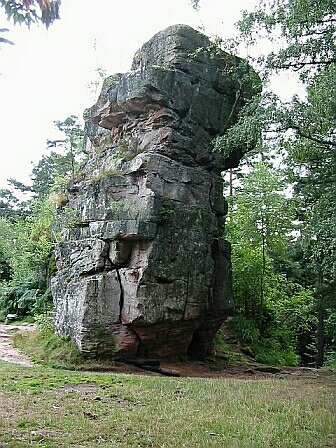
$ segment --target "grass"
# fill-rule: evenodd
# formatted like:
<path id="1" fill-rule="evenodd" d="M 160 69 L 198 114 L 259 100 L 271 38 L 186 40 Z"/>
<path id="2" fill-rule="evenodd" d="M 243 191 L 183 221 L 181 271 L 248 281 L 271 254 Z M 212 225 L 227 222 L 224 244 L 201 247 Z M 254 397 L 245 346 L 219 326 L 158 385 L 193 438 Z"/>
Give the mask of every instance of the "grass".
<path id="1" fill-rule="evenodd" d="M 41 367 L 27 368 L 16 365 L 0 362 L 0 436 L 0 447 L 136 447 L 177 448 L 182 447 L 277 448 L 313 448 L 333 446 L 333 393 L 332 384 L 328 381 L 281 379 L 254 380 L 170 378 L 73 372 Z"/>
<path id="2" fill-rule="evenodd" d="M 13 337 L 13 345 L 21 350 L 31 358 L 33 362 L 51 367 L 62 368 L 74 368 L 84 361 L 83 357 L 73 342 L 67 338 L 56 336 L 51 328 L 46 327 L 42 330 L 16 333 Z"/>

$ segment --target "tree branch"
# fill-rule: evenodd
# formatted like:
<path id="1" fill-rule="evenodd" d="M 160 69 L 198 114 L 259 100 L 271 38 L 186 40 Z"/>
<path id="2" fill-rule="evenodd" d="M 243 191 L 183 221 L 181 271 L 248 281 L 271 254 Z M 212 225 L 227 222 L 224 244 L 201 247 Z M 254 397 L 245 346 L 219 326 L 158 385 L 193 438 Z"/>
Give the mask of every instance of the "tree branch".
<path id="1" fill-rule="evenodd" d="M 301 128 L 298 126 L 290 124 L 288 128 L 295 130 L 299 135 L 299 136 L 307 139 L 316 143 L 334 147 L 336 148 L 336 143 L 330 140 L 324 140 L 324 139 L 312 136 L 303 132 Z"/>
<path id="2" fill-rule="evenodd" d="M 312 61 L 287 63 L 282 65 L 280 65 L 276 68 L 285 69 L 292 68 L 295 70 L 299 70 L 306 66 L 319 65 L 330 65 L 336 63 L 336 59 L 329 59 L 331 60 L 321 61 L 316 61 L 314 60 Z"/>

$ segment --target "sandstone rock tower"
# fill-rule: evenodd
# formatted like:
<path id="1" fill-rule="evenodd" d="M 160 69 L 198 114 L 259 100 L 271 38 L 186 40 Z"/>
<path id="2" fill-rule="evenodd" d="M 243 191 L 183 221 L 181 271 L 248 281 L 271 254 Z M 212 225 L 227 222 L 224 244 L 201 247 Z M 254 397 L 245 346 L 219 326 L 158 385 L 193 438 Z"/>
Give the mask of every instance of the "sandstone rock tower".
<path id="1" fill-rule="evenodd" d="M 176 25 L 159 32 L 136 53 L 131 70 L 125 74 L 117 74 L 106 79 L 97 103 L 85 112 L 86 126 L 86 149 L 90 157 L 79 179 L 68 184 L 69 207 L 74 210 L 75 220 L 62 230 L 62 241 L 56 249 L 57 273 L 52 285 L 56 311 L 55 325 L 57 333 L 71 336 L 83 352 L 104 355 L 117 354 L 126 358 L 147 357 L 161 358 L 188 354 L 203 354 L 211 351 L 214 334 L 225 319 L 232 303 L 229 243 L 221 239 L 226 211 L 220 172 L 239 163 L 241 152 L 236 149 L 228 158 L 212 152 L 212 140 L 234 122 L 241 107 L 250 94 L 250 86 L 243 83 L 243 71 L 237 76 L 240 60 L 223 52 L 214 57 L 197 49 L 209 47 L 209 38 L 187 26 Z"/>

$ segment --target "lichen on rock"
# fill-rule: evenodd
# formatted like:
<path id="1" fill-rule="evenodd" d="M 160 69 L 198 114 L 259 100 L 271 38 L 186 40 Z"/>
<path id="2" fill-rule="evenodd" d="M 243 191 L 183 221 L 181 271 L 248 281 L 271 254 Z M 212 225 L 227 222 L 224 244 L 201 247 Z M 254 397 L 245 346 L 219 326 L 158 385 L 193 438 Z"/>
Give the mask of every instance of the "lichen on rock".
<path id="1" fill-rule="evenodd" d="M 89 159 L 83 171 L 83 179 L 69 185 L 69 205 L 80 218 L 80 224 L 62 230 L 62 241 L 56 248 L 57 275 L 51 284 L 56 307 L 55 328 L 58 333 L 71 336 L 83 352 L 96 355 L 152 358 L 204 354 L 211 351 L 214 335 L 233 306 L 231 280 L 230 245 L 221 238 L 227 209 L 223 194 L 221 171 L 238 165 L 242 151 L 236 150 L 229 157 L 212 153 L 213 138 L 224 133 L 228 125 L 236 120 L 239 111 L 252 91 L 248 82 L 238 82 L 231 69 L 239 65 L 239 59 L 220 51 L 214 58 L 197 49 L 210 45 L 207 37 L 185 25 L 176 25 L 159 32 L 135 54 L 131 71 L 108 78 L 95 105 L 85 112 L 86 149 Z"/>

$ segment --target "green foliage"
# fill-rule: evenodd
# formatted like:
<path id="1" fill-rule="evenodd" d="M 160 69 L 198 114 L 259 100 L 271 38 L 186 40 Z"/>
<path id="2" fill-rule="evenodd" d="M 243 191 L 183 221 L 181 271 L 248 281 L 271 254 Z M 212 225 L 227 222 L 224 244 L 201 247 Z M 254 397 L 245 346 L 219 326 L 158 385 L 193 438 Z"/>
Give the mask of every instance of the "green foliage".
<path id="1" fill-rule="evenodd" d="M 296 365 L 298 359 L 295 350 L 299 353 L 302 362 L 311 362 L 310 349 L 307 344 L 312 342 L 311 334 L 316 330 L 316 306 L 313 291 L 302 286 L 293 278 L 289 278 L 286 269 L 290 265 L 288 249 L 291 244 L 290 232 L 294 229 L 292 203 L 283 194 L 283 177 L 280 171 L 274 172 L 263 162 L 252 165 L 249 172 L 240 179 L 240 187 L 236 189 L 236 194 L 230 198 L 231 211 L 226 228 L 226 234 L 232 245 L 233 284 L 237 311 L 242 315 L 233 320 L 234 329 L 242 343 L 252 348 L 258 360 L 264 362 L 271 361 L 278 364 Z M 257 328 L 259 333 L 253 332 Z M 273 350 L 274 357 L 270 356 Z M 306 348 L 301 347 L 306 343 Z"/>
<path id="2" fill-rule="evenodd" d="M 54 331 L 54 324 L 53 320 L 52 315 L 51 315 L 47 313 L 36 314 L 34 321 L 35 319 L 36 328 L 42 333 L 49 334 L 49 333 Z"/>
<path id="3" fill-rule="evenodd" d="M 12 276 L 12 270 L 7 258 L 6 257 L 4 254 L 2 249 L 0 247 L 0 282 L 10 280 Z"/>
<path id="4" fill-rule="evenodd" d="M 118 75 L 114 74 L 107 77 L 105 77 L 102 90 L 109 89 L 116 87 L 118 83 L 120 75 Z"/>
<path id="5" fill-rule="evenodd" d="M 62 225 L 70 227 L 82 225 L 80 218 L 75 210 L 68 206 L 67 187 L 70 181 L 76 180 L 79 176 L 74 172 L 78 169 L 81 159 L 81 152 L 83 132 L 76 116 L 70 116 L 65 121 L 55 123 L 59 131 L 63 133 L 63 139 L 48 142 L 48 146 L 58 149 L 42 157 L 32 171 L 32 186 L 27 186 L 13 179 L 9 182 L 12 189 L 19 191 L 20 195 L 29 193 L 30 197 L 26 202 L 20 202 L 11 190 L 0 190 L 1 201 L 0 206 L 3 217 L 0 221 L 0 265 L 4 269 L 2 277 L 0 301 L 0 309 L 7 312 L 11 310 L 22 314 L 43 312 L 51 307 L 51 294 L 48 285 L 49 280 L 55 269 L 55 262 L 53 252 L 53 243 L 59 240 L 58 230 Z"/>
<path id="6" fill-rule="evenodd" d="M 255 247 L 260 247 L 264 244 L 268 254 L 276 253 L 280 253 L 286 250 L 288 238 L 288 233 L 293 227 L 292 220 L 293 212 L 290 203 L 283 193 L 284 185 L 283 176 L 280 170 L 274 171 L 263 162 L 258 162 L 253 164 L 249 173 L 243 176 L 241 182 L 241 186 L 233 197 L 229 199 L 231 203 L 231 213 L 229 217 L 228 232 L 232 238 L 233 242 L 236 243 L 235 232 L 239 233 L 239 239 L 243 238 L 242 242 L 236 244 L 244 244 L 248 241 Z"/>
<path id="7" fill-rule="evenodd" d="M 76 172 L 79 168 L 80 164 L 83 160 L 83 130 L 81 125 L 77 116 L 72 115 L 61 121 L 55 121 L 54 123 L 58 130 L 65 136 L 59 140 L 48 141 L 48 148 L 55 147 L 62 151 L 64 155 L 60 156 L 63 157 L 65 163 L 57 164 L 55 166 L 56 170 L 62 170 L 61 172 L 57 171 L 57 175 L 63 176 L 66 174 L 74 178 Z"/>
<path id="8" fill-rule="evenodd" d="M 121 159 L 124 161 L 128 161 L 132 160 L 135 156 L 142 152 L 142 151 L 139 146 L 139 142 L 137 138 L 132 137 L 130 138 L 124 138 L 120 140 L 116 154 L 115 153 L 116 157 Z"/>
<path id="9" fill-rule="evenodd" d="M 215 334 L 214 345 L 217 356 L 219 354 L 223 354 L 227 356 L 227 360 L 230 365 L 233 365 L 238 364 L 243 361 L 243 357 L 239 350 L 236 348 L 231 344 L 226 341 L 224 332 L 222 328 Z"/>
<path id="10" fill-rule="evenodd" d="M 37 315 L 41 315 L 42 313 L 46 313 L 53 309 L 53 301 L 51 291 L 52 290 L 48 287 L 47 289 L 39 291 L 39 294 L 37 294 L 32 310 L 32 314 Z"/>
<path id="11" fill-rule="evenodd" d="M 52 306 L 52 299 L 50 289 L 39 288 L 37 282 L 33 279 L 30 281 L 26 279 L 26 281 L 23 280 L 16 283 L 10 282 L 6 283 L 2 282 L 0 285 L 0 310 L 6 315 L 9 313 L 13 313 L 19 316 L 33 315 L 33 314 L 48 311 Z"/>
<path id="12" fill-rule="evenodd" d="M 75 209 L 70 206 L 66 205 L 60 210 L 55 218 L 54 223 L 61 227 L 71 228 L 80 226 L 84 223 L 81 220 L 79 213 Z M 56 238 L 58 239 L 57 235 Z"/>
<path id="13" fill-rule="evenodd" d="M 336 351 L 326 352 L 325 366 L 328 368 L 333 369 L 331 370 L 336 370 Z"/>
<path id="14" fill-rule="evenodd" d="M 31 205 L 32 213 L 29 218 L 12 221 L 4 219 L 0 219 L 0 245 L 13 271 L 12 279 L 15 284 L 32 278 L 39 267 L 48 268 L 49 259 L 52 248 L 52 239 L 51 226 L 55 213 L 55 207 L 48 201 L 37 201 Z"/>
<path id="15" fill-rule="evenodd" d="M 245 345 L 257 345 L 260 341 L 261 337 L 260 332 L 253 322 L 253 321 L 249 319 L 242 315 L 238 315 L 233 318 L 229 320 L 228 325 L 234 332 L 241 343 Z"/>
<path id="16" fill-rule="evenodd" d="M 245 315 L 257 320 L 262 328 L 265 305 L 268 300 L 266 286 L 268 280 L 274 271 L 274 262 L 285 255 L 289 239 L 288 235 L 293 226 L 291 220 L 292 212 L 290 203 L 283 194 L 283 184 L 281 173 L 272 171 L 265 163 L 260 162 L 253 165 L 250 172 L 242 177 L 240 186 L 237 190 L 235 195 L 229 198 L 230 211 L 226 227 L 226 236 L 232 245 L 232 255 L 234 291 L 239 309 L 244 309 Z"/>
<path id="17" fill-rule="evenodd" d="M 8 19 L 12 19 L 15 24 L 26 24 L 29 28 L 32 23 L 41 23 L 48 28 L 55 20 L 59 19 L 59 12 L 60 0 L 0 0 L 0 7 L 3 7 Z"/>
<path id="18" fill-rule="evenodd" d="M 271 2 L 260 2 L 259 7 L 252 13 L 245 12 L 239 23 L 240 37 L 249 47 L 249 53 L 253 52 L 254 45 L 267 38 L 271 44 L 281 39 L 282 44 L 264 58 L 250 61 L 258 65 L 265 80 L 271 73 L 292 69 L 298 72 L 307 89 L 307 95 L 303 100 L 295 95 L 289 103 L 283 103 L 274 94 L 262 93 L 259 103 L 251 101 L 241 112 L 237 124 L 229 128 L 225 136 L 216 141 L 215 150 L 227 153 L 232 149 L 250 150 L 254 143 L 263 151 L 272 152 L 287 158 L 287 183 L 292 183 L 295 208 L 295 214 L 279 213 L 279 234 L 282 234 L 282 217 L 296 218 L 296 230 L 300 236 L 296 244 L 300 249 L 300 259 L 290 261 L 286 251 L 289 241 L 282 240 L 284 250 L 279 254 L 279 246 L 272 250 L 265 244 L 263 283 L 264 295 L 262 302 L 269 315 L 266 320 L 281 325 L 284 321 L 288 324 L 292 338 L 300 349 L 300 356 L 306 356 L 304 352 L 309 352 L 313 346 L 317 347 L 317 366 L 323 363 L 323 347 L 335 351 L 334 323 L 324 325 L 334 313 L 335 306 L 336 238 L 335 124 L 336 116 L 335 97 L 336 54 L 335 37 L 335 4 L 327 0 L 320 2 L 309 0 L 275 0 Z M 239 307 L 245 302 L 258 303 L 257 295 L 253 297 L 257 282 L 253 278 L 260 263 L 260 253 L 254 247 L 245 252 L 234 237 L 235 263 L 238 268 L 235 281 Z M 243 232 L 243 226 L 237 219 L 238 233 Z M 247 315 L 254 315 L 250 307 Z M 247 277 L 252 280 L 249 289 Z M 255 262 L 255 270 L 249 266 Z M 239 278 L 245 278 L 240 286 Z M 285 266 L 293 266 L 289 271 Z"/>
<path id="19" fill-rule="evenodd" d="M 264 340 L 254 348 L 255 356 L 256 361 L 266 364 L 270 365 L 293 366 L 297 366 L 299 361 L 298 356 L 294 350 L 291 346 L 282 346 L 276 339 L 272 338 L 273 339 Z"/>
<path id="20" fill-rule="evenodd" d="M 24 315 L 50 308 L 51 304 L 51 296 L 47 286 L 48 277 L 53 273 L 54 266 L 52 249 L 53 245 L 52 226 L 56 216 L 55 206 L 47 200 L 40 201 L 34 200 L 31 204 L 31 215 L 25 218 L 20 217 L 15 220 L 5 219 L 0 219 L 0 249 L 10 269 L 10 278 L 4 279 L 0 284 L 0 309 L 6 312 L 13 312 Z"/>
<path id="21" fill-rule="evenodd" d="M 284 43 L 280 49 L 269 54 L 266 60 L 267 67 L 272 70 L 288 69 L 301 70 L 303 80 L 314 75 L 317 71 L 336 61 L 335 30 L 335 7 L 333 2 L 329 0 L 324 0 L 317 2 L 313 0 L 275 0 L 270 2 L 260 2 L 259 9 L 252 13 L 244 12 L 243 16 L 238 25 L 242 36 L 253 46 L 261 37 L 266 35 L 269 40 L 276 40 L 280 35 Z"/>
<path id="22" fill-rule="evenodd" d="M 43 155 L 41 159 L 33 169 L 32 174 L 33 185 L 32 188 L 33 193 L 40 197 L 46 197 L 57 184 L 62 191 L 69 180 L 72 167 L 71 160 L 71 154 L 67 153 L 63 155 L 52 150 L 48 155 Z"/>
<path id="23" fill-rule="evenodd" d="M 264 116 L 264 109 L 260 103 L 260 95 L 256 95 L 247 103 L 245 107 L 241 109 L 238 115 L 238 120 L 236 124 L 230 128 L 230 132 L 225 133 L 223 136 L 217 137 L 214 141 L 214 152 L 220 152 L 226 156 L 230 156 L 230 154 L 236 150 L 240 150 L 243 154 L 248 153 L 255 149 L 260 140 L 261 133 L 260 122 L 262 113 Z"/>
<path id="24" fill-rule="evenodd" d="M 283 328 L 280 331 L 277 326 L 277 330 L 270 333 L 268 337 L 263 337 L 253 321 L 242 315 L 237 315 L 228 321 L 228 325 L 243 346 L 248 347 L 249 351 L 254 354 L 256 361 L 266 364 L 277 365 L 296 366 L 299 360 L 289 339 L 287 329 Z"/>
<path id="25" fill-rule="evenodd" d="M 114 216 L 116 214 L 121 210 L 122 210 L 125 204 L 125 200 L 122 198 L 118 199 L 120 200 L 116 200 L 111 203 L 107 209 L 110 215 Z"/>

